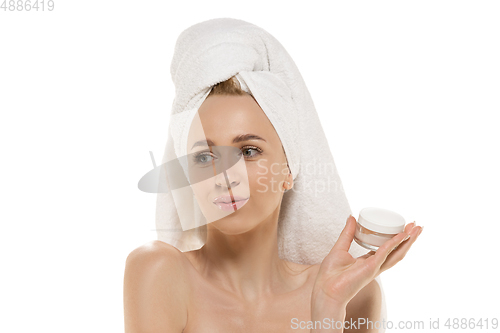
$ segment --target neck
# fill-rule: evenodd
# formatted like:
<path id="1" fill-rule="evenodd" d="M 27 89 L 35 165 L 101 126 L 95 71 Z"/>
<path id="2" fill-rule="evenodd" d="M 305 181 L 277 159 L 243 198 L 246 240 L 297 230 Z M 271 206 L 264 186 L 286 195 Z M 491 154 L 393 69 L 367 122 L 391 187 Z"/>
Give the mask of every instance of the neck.
<path id="1" fill-rule="evenodd" d="M 200 260 L 203 264 L 202 271 L 206 278 L 214 281 L 225 289 L 248 301 L 253 301 L 268 296 L 284 292 L 283 288 L 287 288 L 287 278 L 291 275 L 284 261 L 278 257 L 277 231 L 279 211 L 279 206 L 271 215 L 252 229 L 242 234 L 232 235 L 225 234 L 209 224 L 206 244 L 199 251 Z"/>

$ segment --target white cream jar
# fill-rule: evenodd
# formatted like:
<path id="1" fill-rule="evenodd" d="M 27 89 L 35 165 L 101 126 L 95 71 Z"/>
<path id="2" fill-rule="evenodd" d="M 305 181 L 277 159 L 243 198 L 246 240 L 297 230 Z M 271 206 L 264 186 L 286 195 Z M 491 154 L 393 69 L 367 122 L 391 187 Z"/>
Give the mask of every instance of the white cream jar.
<path id="1" fill-rule="evenodd" d="M 373 207 L 368 207 L 361 210 L 357 222 L 354 240 L 361 246 L 367 249 L 375 251 L 385 242 L 395 236 L 395 235 L 404 231 L 405 221 L 401 215 L 395 212 L 385 209 Z"/>

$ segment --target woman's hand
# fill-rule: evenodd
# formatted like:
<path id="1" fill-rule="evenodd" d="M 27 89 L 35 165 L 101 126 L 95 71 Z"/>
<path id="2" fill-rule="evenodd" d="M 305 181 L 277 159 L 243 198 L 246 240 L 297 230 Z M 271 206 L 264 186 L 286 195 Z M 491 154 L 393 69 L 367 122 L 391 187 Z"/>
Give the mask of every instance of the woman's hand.
<path id="1" fill-rule="evenodd" d="M 329 253 L 324 259 L 321 265 L 314 285 L 312 297 L 313 307 L 315 302 L 322 305 L 331 304 L 340 307 L 346 306 L 355 295 L 381 273 L 386 270 L 392 267 L 398 262 L 402 260 L 422 231 L 422 227 L 416 226 L 414 222 L 406 225 L 404 232 L 397 234 L 391 239 L 387 241 L 376 251 L 371 251 L 364 255 L 354 259 L 348 251 L 354 238 L 356 223 L 356 219 L 350 215 L 342 232 L 337 241 Z"/>

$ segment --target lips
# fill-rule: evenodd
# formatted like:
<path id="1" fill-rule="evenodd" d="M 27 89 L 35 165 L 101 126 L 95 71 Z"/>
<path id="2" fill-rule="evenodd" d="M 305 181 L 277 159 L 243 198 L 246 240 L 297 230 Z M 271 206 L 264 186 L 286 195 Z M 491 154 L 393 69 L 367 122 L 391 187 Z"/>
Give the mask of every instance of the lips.
<path id="1" fill-rule="evenodd" d="M 218 196 L 220 197 L 216 197 L 213 201 L 214 204 L 223 203 L 229 204 L 233 202 L 231 196 Z M 234 202 L 243 201 L 249 199 L 239 196 L 233 196 L 234 198 Z"/>
<path id="2" fill-rule="evenodd" d="M 235 211 L 243 206 L 247 202 L 249 198 L 245 198 L 240 196 L 233 196 L 235 201 L 232 201 L 232 200 L 231 196 L 219 196 L 214 199 L 212 202 L 222 210 L 227 211 Z"/>

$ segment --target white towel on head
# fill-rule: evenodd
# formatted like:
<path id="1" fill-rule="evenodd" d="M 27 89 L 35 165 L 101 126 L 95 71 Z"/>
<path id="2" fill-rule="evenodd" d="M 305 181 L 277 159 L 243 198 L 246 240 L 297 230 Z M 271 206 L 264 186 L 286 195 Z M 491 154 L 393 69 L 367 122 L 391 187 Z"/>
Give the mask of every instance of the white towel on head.
<path id="1" fill-rule="evenodd" d="M 187 134 L 194 115 L 215 84 L 236 76 L 244 90 L 252 94 L 273 125 L 283 145 L 294 181 L 293 189 L 284 194 L 278 223 L 278 240 L 279 254 L 282 259 L 303 264 L 319 264 L 329 252 L 340 234 L 351 211 L 323 129 L 308 89 L 295 63 L 279 41 L 260 27 L 241 20 L 229 18 L 216 18 L 196 24 L 183 31 L 178 38 L 171 66 L 171 73 L 176 93 L 172 108 L 169 136 L 162 163 L 186 155 Z M 173 245 L 183 252 L 202 248 L 206 239 L 206 225 L 188 230 L 182 229 L 171 193 L 159 193 L 157 201 L 156 224 L 159 239 Z M 201 218 L 199 209 L 194 201 L 185 203 L 187 212 L 191 209 L 193 219 Z M 365 254 L 367 250 L 353 242 L 349 251 L 355 257 Z"/>

